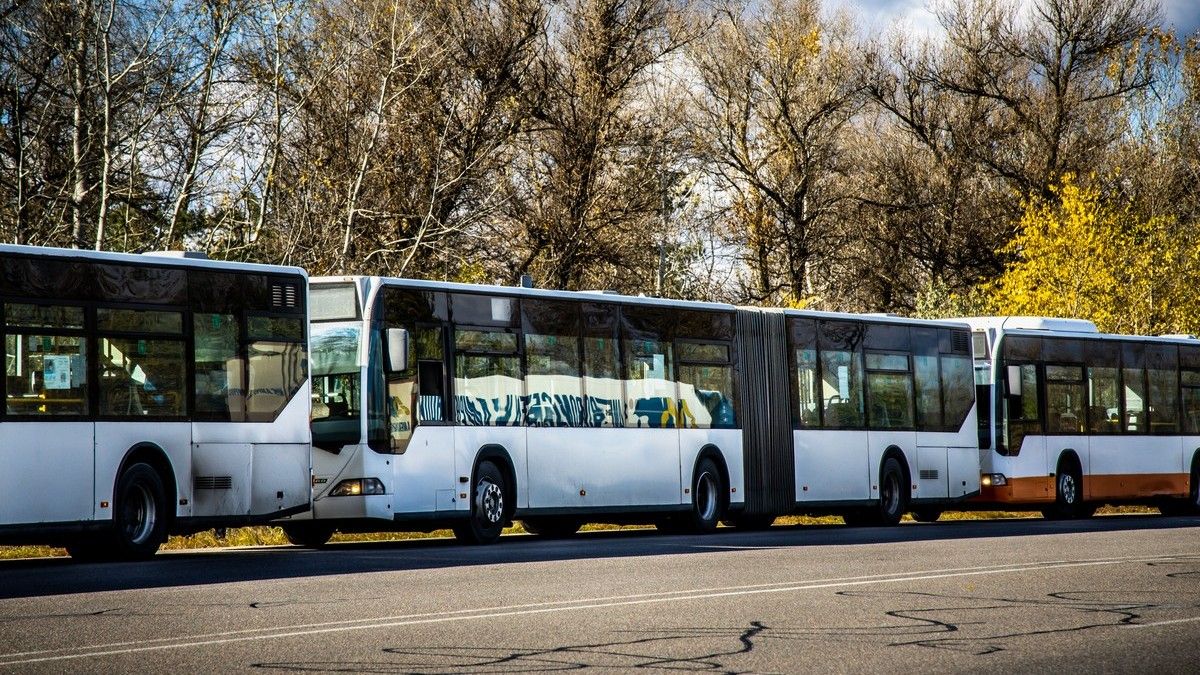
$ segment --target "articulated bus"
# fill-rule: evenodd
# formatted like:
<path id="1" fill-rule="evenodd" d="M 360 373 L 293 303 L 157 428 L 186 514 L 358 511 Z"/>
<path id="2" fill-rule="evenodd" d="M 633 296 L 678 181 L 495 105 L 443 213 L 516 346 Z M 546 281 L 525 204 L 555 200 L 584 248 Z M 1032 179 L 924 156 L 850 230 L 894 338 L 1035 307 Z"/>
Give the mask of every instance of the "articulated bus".
<path id="1" fill-rule="evenodd" d="M 281 522 L 292 542 L 321 545 L 336 531 L 423 530 L 450 526 L 463 541 L 490 542 L 515 518 L 533 533 L 565 536 L 585 522 L 650 523 L 672 530 L 709 531 L 725 520 L 744 527 L 765 527 L 779 514 L 834 511 L 857 523 L 895 523 L 911 507 L 927 517 L 979 491 L 979 470 L 969 329 L 965 325 L 878 317 L 760 309 L 581 292 L 562 292 L 365 277 L 312 278 L 310 285 L 314 509 Z"/>
<path id="2" fill-rule="evenodd" d="M 1197 488 L 1200 465 L 1200 340 L 1184 336 L 1148 337 L 1100 334 L 1091 321 L 1031 317 L 987 317 L 965 319 L 973 328 L 979 407 L 979 440 L 983 478 L 975 508 L 1024 507 L 1041 510 L 1046 517 L 1090 516 L 1098 505 L 1138 503 L 1157 505 L 1166 513 L 1194 512 L 1200 508 Z"/>
<path id="3" fill-rule="evenodd" d="M 309 508 L 311 481 L 307 355 L 306 274 L 294 268 L 191 259 L 184 255 L 128 255 L 0 245 L 0 322 L 3 326 L 4 408 L 0 410 L 0 543 L 57 543 L 77 557 L 124 559 L 150 557 L 169 534 L 267 521 Z"/>

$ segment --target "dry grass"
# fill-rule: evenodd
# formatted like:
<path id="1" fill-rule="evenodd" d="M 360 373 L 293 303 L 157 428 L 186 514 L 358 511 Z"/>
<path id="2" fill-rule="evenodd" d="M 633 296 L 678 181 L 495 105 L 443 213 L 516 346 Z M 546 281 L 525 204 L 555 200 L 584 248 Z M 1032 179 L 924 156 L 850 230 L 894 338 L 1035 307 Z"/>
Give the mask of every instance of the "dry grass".
<path id="1" fill-rule="evenodd" d="M 163 548 L 167 550 L 197 549 L 248 546 L 279 546 L 289 544 L 279 527 L 260 527 L 229 528 L 222 540 L 211 530 L 184 537 L 171 537 Z M 437 530 L 432 532 L 392 532 L 361 534 L 335 534 L 331 541 L 336 542 L 392 541 L 416 539 L 453 537 L 451 530 Z M 1037 511 L 948 511 L 941 516 L 942 521 L 1015 519 L 1041 517 Z M 0 559 L 10 559 L 66 556 L 65 549 L 42 546 L 0 546 Z M 775 521 L 777 525 L 838 525 L 843 523 L 841 516 L 782 516 Z M 1142 506 L 1107 506 L 1099 509 L 1096 515 L 1145 515 L 1158 513 L 1158 508 Z M 584 531 L 653 529 L 652 525 L 633 525 L 589 524 L 582 527 Z M 518 523 L 505 530 L 505 534 L 520 534 L 526 531 Z M 904 520 L 912 520 L 908 515 Z"/>

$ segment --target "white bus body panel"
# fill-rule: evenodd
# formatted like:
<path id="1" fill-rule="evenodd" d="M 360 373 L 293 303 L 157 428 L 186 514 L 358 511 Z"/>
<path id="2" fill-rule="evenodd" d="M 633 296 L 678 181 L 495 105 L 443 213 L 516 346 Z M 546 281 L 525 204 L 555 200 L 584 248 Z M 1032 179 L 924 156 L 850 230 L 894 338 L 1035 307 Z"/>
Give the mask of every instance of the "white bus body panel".
<path id="1" fill-rule="evenodd" d="M 97 505 L 93 484 L 94 460 L 94 426 L 92 422 L 46 422 L 0 422 L 0 494 L 6 497 L 0 501 L 0 524 L 42 523 L 93 520 Z"/>
<path id="2" fill-rule="evenodd" d="M 719 450 L 723 458 L 729 477 L 729 504 L 740 504 L 744 502 L 745 495 L 743 465 L 742 431 L 738 429 L 680 429 L 681 475 L 681 487 L 689 490 L 693 482 L 693 473 L 699 453 L 707 446 L 713 446 Z M 681 494 L 681 503 L 690 504 L 692 500 L 690 494 Z"/>
<path id="3" fill-rule="evenodd" d="M 949 486 L 950 478 L 948 449 L 943 446 L 919 446 L 916 453 L 916 466 L 912 470 L 912 476 L 914 488 L 911 494 L 913 499 L 928 498 L 945 498 L 949 496 Z"/>
<path id="4" fill-rule="evenodd" d="M 980 473 L 979 452 L 978 447 L 948 447 L 947 452 L 947 460 L 948 497 L 953 498 L 958 498 L 978 493 L 981 488 L 980 481 L 981 477 Z"/>
<path id="5" fill-rule="evenodd" d="M 398 455 L 381 455 L 364 446 L 363 451 L 367 465 L 390 462 L 388 475 L 378 475 L 385 483 L 385 488 L 392 496 L 391 507 L 395 513 L 422 513 L 440 510 L 453 510 L 457 501 L 452 501 L 447 506 L 445 496 L 440 501 L 438 496 L 449 491 L 452 497 L 459 486 L 456 476 L 470 473 L 456 474 L 454 447 L 454 428 L 449 426 L 418 426 L 405 452 Z M 378 476 L 376 473 L 365 473 L 364 477 Z M 462 484 L 461 488 L 465 492 L 468 484 Z"/>
<path id="6" fill-rule="evenodd" d="M 454 441 L 454 468 L 457 476 L 471 476 L 475 461 L 481 449 L 487 446 L 498 446 L 506 451 L 512 462 L 514 474 L 519 477 L 528 475 L 526 456 L 526 435 L 528 428 L 522 427 L 478 426 L 480 427 L 456 426 L 453 433 Z M 529 493 L 518 485 L 517 508 L 527 508 L 529 504 Z M 456 502 L 456 510 L 470 511 L 470 499 L 473 499 L 472 488 L 466 491 L 469 499 Z"/>
<path id="7" fill-rule="evenodd" d="M 679 431 L 675 429 L 601 428 L 549 428 L 529 427 L 528 432 L 529 456 L 527 502 L 522 500 L 522 508 L 576 508 L 681 504 Z"/>
<path id="8" fill-rule="evenodd" d="M 868 434 L 870 452 L 868 465 L 870 486 L 870 499 L 879 499 L 879 481 L 883 455 L 890 448 L 897 448 L 903 453 L 905 464 L 912 480 L 909 485 L 911 499 L 926 497 L 911 486 L 918 485 L 916 479 L 918 475 L 915 469 L 918 465 L 917 448 L 917 432 L 913 431 L 871 430 Z"/>
<path id="9" fill-rule="evenodd" d="M 798 430 L 794 432 L 796 502 L 863 500 L 871 497 L 871 476 L 878 473 L 878 465 L 869 466 L 868 440 L 867 432 L 860 430 Z"/>
<path id="10" fill-rule="evenodd" d="M 170 485 L 164 485 L 167 500 L 181 517 L 190 515 L 191 476 L 196 475 L 192 471 L 192 423 L 186 422 L 99 421 L 95 423 L 95 486 L 97 507 L 102 500 L 113 504 L 115 485 L 122 462 L 135 445 L 150 445 L 162 450 L 173 468 L 176 493 L 172 493 Z M 110 520 L 113 516 L 111 509 L 97 510 L 97 520 Z M 179 505 L 180 499 L 189 499 L 189 505 Z"/>

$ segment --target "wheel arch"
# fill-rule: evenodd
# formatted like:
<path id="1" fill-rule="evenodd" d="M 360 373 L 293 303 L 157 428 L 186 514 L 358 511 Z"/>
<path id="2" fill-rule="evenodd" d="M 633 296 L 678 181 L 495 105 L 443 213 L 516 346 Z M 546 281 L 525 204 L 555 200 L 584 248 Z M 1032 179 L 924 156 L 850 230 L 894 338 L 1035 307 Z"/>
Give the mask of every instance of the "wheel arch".
<path id="1" fill-rule="evenodd" d="M 1067 448 L 1061 449 L 1055 464 L 1056 470 L 1056 474 L 1060 472 L 1064 466 L 1073 465 L 1080 473 L 1080 479 L 1083 480 L 1082 469 L 1082 462 L 1077 451 L 1073 448 Z"/>
<path id="2" fill-rule="evenodd" d="M 478 468 L 483 461 L 491 461 L 499 468 L 509 486 L 511 499 L 505 509 L 507 518 L 511 518 L 515 512 L 519 497 L 519 487 L 513 462 L 509 453 L 506 448 L 498 444 L 485 444 L 477 452 L 472 466 L 470 480 L 471 490 L 474 490 L 478 477 Z"/>
<path id="3" fill-rule="evenodd" d="M 724 489 L 722 495 L 722 509 L 728 511 L 730 500 L 730 492 L 731 486 L 728 468 L 722 451 L 715 444 L 709 443 L 703 446 L 698 453 L 692 467 L 692 480 L 694 484 L 696 471 L 701 461 L 708 459 L 712 460 L 716 466 L 722 480 Z M 695 495 L 693 493 L 692 497 L 694 502 Z"/>
<path id="4" fill-rule="evenodd" d="M 911 499 L 912 491 L 912 473 L 905 453 L 898 445 L 891 445 L 885 449 L 880 459 L 875 480 L 881 483 L 883 474 L 883 468 L 889 458 L 895 459 L 899 464 L 904 477 L 904 488 L 907 498 Z"/>
<path id="5" fill-rule="evenodd" d="M 113 489 L 115 498 L 117 484 L 124 473 L 129 467 L 137 463 L 145 463 L 155 470 L 163 482 L 163 486 L 168 500 L 166 515 L 168 519 L 168 527 L 174 522 L 179 499 L 179 491 L 174 468 L 166 452 L 157 444 L 150 442 L 141 442 L 132 446 L 126 453 L 119 466 L 115 476 Z"/>

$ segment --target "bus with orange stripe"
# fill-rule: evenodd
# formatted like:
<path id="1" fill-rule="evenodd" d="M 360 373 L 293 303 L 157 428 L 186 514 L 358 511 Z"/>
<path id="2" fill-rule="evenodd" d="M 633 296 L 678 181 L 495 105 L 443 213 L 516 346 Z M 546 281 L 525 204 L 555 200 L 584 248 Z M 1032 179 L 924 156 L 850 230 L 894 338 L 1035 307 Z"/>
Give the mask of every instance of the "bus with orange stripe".
<path id="1" fill-rule="evenodd" d="M 976 377 L 982 488 L 971 504 L 973 508 L 1032 508 L 1054 518 L 1088 517 L 1102 504 L 1151 504 L 1167 513 L 1200 512 L 1200 341 L 1191 336 L 1139 336 L 1102 334 L 1091 321 L 1032 317 L 983 317 L 965 319 L 972 329 Z"/>

